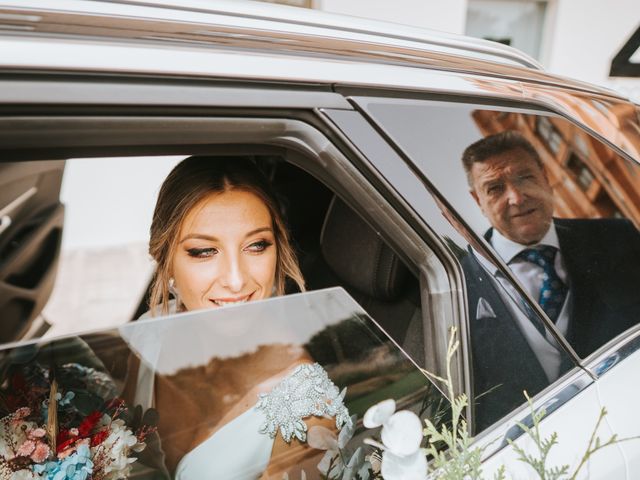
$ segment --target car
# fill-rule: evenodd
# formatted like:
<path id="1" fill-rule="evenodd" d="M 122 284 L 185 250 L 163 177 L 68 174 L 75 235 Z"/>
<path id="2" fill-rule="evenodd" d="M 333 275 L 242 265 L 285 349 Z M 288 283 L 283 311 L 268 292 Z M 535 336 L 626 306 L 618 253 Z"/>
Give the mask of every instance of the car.
<path id="1" fill-rule="evenodd" d="M 465 394 L 469 401 L 463 412 L 488 475 L 504 465 L 513 478 L 534 478 L 509 442 L 536 453 L 535 441 L 517 425 L 533 423 L 532 409 L 546 412 L 539 425 L 545 435 L 559 435 L 549 463 L 578 465 L 596 427 L 599 438 L 639 436 L 640 420 L 632 405 L 640 392 L 634 372 L 640 361 L 640 330 L 633 312 L 639 303 L 633 282 L 603 283 L 590 266 L 606 265 L 608 271 L 639 270 L 634 262 L 608 265 L 606 254 L 589 259 L 590 265 L 569 287 L 585 284 L 597 292 L 610 289 L 622 305 L 615 315 L 629 315 L 621 329 L 605 323 L 582 346 L 552 321 L 483 235 L 490 225 L 471 195 L 461 158 L 466 148 L 481 138 L 515 130 L 536 149 L 545 168 L 558 218 L 625 218 L 637 229 L 640 224 L 640 107 L 612 91 L 545 72 L 535 60 L 507 46 L 477 39 L 263 3 L 186 0 L 179 1 L 0 0 L 0 185 L 0 307 L 3 319 L 0 334 L 5 365 L 35 346 L 64 358 L 92 352 L 120 391 L 126 383 L 128 353 L 135 352 L 167 377 L 191 369 L 181 389 L 204 388 L 200 369 L 212 358 L 241 355 L 268 343 L 319 344 L 315 356 L 327 355 L 331 378 L 342 378 L 349 366 L 359 380 L 348 383 L 347 404 L 360 417 L 380 399 L 395 398 L 399 406 L 443 419 L 443 385 L 422 372 L 450 378 L 454 395 Z M 281 196 L 309 292 L 206 312 L 169 315 L 161 319 L 135 321 L 147 309 L 146 284 L 131 292 L 135 305 L 125 324 L 96 331 L 89 314 L 74 321 L 79 336 L 37 339 L 44 329 L 39 319 L 55 286 L 65 219 L 60 193 L 72 165 L 102 165 L 116 180 L 96 178 L 107 187 L 94 199 L 109 209 L 119 201 L 111 231 L 156 183 L 149 178 L 177 157 L 248 157 L 266 171 Z M 498 393 L 512 388 L 507 372 L 536 360 L 536 351 L 506 342 L 496 306 L 481 295 L 467 265 L 471 255 L 483 256 L 509 288 L 496 287 L 511 326 L 526 312 L 538 319 L 561 368 L 529 389 L 531 407 L 521 391 L 498 404 Z M 640 471 L 640 442 L 631 440 L 610 445 L 588 458 L 590 479 L 631 478 Z M 65 316 L 100 293 L 77 284 L 59 309 Z M 308 478 L 319 478 L 319 454 L 303 465 Z M 461 345 L 454 356 L 446 357 L 453 328 Z M 137 342 L 143 337 L 156 338 L 156 349 L 148 354 Z M 116 305 L 97 300 L 108 322 Z M 352 443 L 369 436 L 360 421 Z M 608 412 L 605 423 L 597 421 L 604 406 Z M 119 190 L 130 178 L 134 191 Z M 619 243 L 610 249 L 637 248 Z M 271 329 L 260 327 L 269 318 Z"/>

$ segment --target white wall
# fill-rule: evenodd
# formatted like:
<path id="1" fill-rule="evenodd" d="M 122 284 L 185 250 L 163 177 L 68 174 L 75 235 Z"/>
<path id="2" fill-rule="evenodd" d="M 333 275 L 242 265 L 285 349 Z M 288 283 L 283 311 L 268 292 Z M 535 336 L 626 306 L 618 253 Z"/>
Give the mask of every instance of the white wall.
<path id="1" fill-rule="evenodd" d="M 640 78 L 609 78 L 610 62 L 619 50 L 640 25 L 640 0 L 558 0 L 555 4 L 555 13 L 550 19 L 552 40 L 546 45 L 547 49 L 545 67 L 551 72 L 576 78 L 612 88 L 633 97 L 640 103 Z"/>
<path id="2" fill-rule="evenodd" d="M 329 12 L 386 21 L 436 30 L 455 33 L 463 33 L 466 15 L 467 0 L 335 0 L 315 0 L 314 5 L 317 9 Z"/>
<path id="3" fill-rule="evenodd" d="M 65 223 L 62 246 L 64 250 L 124 245 L 135 243 L 147 244 L 153 209 L 161 183 L 174 165 L 183 157 L 127 157 L 113 158 L 71 159 L 66 162 L 60 198 L 65 205 Z"/>

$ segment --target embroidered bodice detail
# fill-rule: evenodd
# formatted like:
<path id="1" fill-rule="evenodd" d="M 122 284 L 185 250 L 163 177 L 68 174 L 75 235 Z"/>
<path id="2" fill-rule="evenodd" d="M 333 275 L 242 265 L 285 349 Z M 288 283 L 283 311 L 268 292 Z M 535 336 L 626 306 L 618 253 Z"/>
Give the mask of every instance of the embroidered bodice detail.
<path id="1" fill-rule="evenodd" d="M 259 431 L 274 439 L 279 429 L 284 440 L 289 443 L 294 436 L 302 442 L 306 441 L 307 426 L 303 419 L 310 416 L 325 417 L 335 417 L 336 426 L 339 430 L 345 425 L 352 425 L 348 410 L 343 402 L 346 389 L 341 392 L 329 378 L 326 372 L 318 363 L 299 365 L 283 380 L 268 393 L 262 393 L 258 395 L 258 402 L 255 408 L 263 411 L 266 418 Z"/>

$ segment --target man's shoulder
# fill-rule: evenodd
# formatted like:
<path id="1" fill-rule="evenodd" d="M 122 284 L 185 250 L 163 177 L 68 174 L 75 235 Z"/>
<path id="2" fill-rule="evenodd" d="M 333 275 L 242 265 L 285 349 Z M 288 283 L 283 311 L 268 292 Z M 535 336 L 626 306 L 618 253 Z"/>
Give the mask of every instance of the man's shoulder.
<path id="1" fill-rule="evenodd" d="M 558 231 L 573 231 L 591 233 L 615 234 L 619 232 L 638 232 L 632 222 L 624 218 L 600 218 L 594 219 L 582 218 L 566 219 L 554 218 L 554 223 Z"/>

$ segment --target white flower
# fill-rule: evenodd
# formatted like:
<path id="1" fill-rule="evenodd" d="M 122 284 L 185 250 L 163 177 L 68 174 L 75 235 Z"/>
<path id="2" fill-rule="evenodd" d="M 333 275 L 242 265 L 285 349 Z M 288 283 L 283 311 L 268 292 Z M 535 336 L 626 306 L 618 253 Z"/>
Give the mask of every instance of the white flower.
<path id="1" fill-rule="evenodd" d="M 363 425 L 367 428 L 375 428 L 384 424 L 384 422 L 388 420 L 395 411 L 396 405 L 395 401 L 392 399 L 387 399 L 369 408 L 363 418 Z"/>
<path id="2" fill-rule="evenodd" d="M 131 468 L 130 464 L 136 461 L 136 457 L 129 457 L 131 451 L 138 451 L 145 445 L 139 443 L 136 436 L 126 426 L 124 421 L 120 419 L 115 419 L 109 425 L 109 434 L 105 440 L 99 445 L 92 449 L 92 458 L 100 449 L 104 449 L 108 453 L 109 459 L 104 469 L 105 480 L 114 480 L 127 477 Z M 102 418 L 103 424 L 109 422 L 109 416 Z"/>
<path id="3" fill-rule="evenodd" d="M 418 450 L 410 455 L 401 457 L 394 454 L 390 450 L 385 450 L 382 455 L 381 471 L 382 477 L 386 480 L 423 480 L 427 478 L 427 462 L 426 457 L 422 451 Z"/>
<path id="4" fill-rule="evenodd" d="M 381 439 L 384 445 L 395 455 L 403 457 L 411 455 L 419 450 L 423 435 L 423 430 L 421 422 L 418 416 L 413 412 L 406 410 L 402 410 L 392 415 L 388 420 L 384 422 L 381 433 Z"/>
<path id="5" fill-rule="evenodd" d="M 425 455 L 420 449 L 423 433 L 421 422 L 417 415 L 411 411 L 403 410 L 395 413 L 395 402 L 391 400 L 386 400 L 371 407 L 365 414 L 363 422 L 367 428 L 373 428 L 382 425 L 381 435 L 382 445 L 369 439 L 364 441 L 383 450 L 380 469 L 382 476 L 385 480 L 423 480 L 427 478 L 427 463 Z"/>

